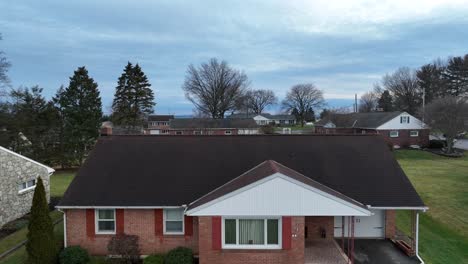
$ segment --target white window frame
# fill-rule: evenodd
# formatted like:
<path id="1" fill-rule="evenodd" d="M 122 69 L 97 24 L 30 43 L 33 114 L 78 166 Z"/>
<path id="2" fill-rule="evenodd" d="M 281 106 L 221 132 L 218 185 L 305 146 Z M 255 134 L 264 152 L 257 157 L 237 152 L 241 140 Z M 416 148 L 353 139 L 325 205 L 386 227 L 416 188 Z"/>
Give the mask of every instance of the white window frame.
<path id="1" fill-rule="evenodd" d="M 392 130 L 389 132 L 389 136 L 392 138 L 395 138 L 399 137 L 399 131 L 397 130 Z M 392 135 L 392 132 L 396 132 L 396 135 Z"/>
<path id="2" fill-rule="evenodd" d="M 222 246 L 223 249 L 250 249 L 254 250 L 261 249 L 275 250 L 282 249 L 282 217 L 251 217 L 253 216 L 245 217 L 234 217 L 228 216 L 230 217 L 222 217 L 222 228 L 221 232 Z M 239 219 L 260 219 L 264 220 L 264 245 L 239 245 Z M 225 220 L 236 220 L 236 245 L 230 244 L 225 244 Z M 278 220 L 278 244 L 274 245 L 269 245 L 267 240 L 268 236 L 267 231 L 267 220 Z"/>
<path id="3" fill-rule="evenodd" d="M 232 135 L 232 131 L 230 130 L 226 130 L 225 133 L 225 135 Z"/>
<path id="4" fill-rule="evenodd" d="M 417 130 L 410 130 L 410 137 L 419 137 L 419 131 Z M 413 134 L 414 133 L 416 134 Z"/>
<path id="5" fill-rule="evenodd" d="M 116 218 L 116 211 L 115 209 L 101 208 L 96 208 L 95 211 L 95 233 L 98 234 L 116 234 L 116 227 L 117 223 Z M 98 223 L 101 221 L 112 222 L 114 222 L 114 231 L 99 231 L 99 227 Z M 113 212 L 113 219 L 99 219 L 99 211 L 101 210 L 112 210 Z"/>
<path id="6" fill-rule="evenodd" d="M 176 131 L 175 134 L 178 135 L 183 135 L 183 132 L 181 131 Z"/>
<path id="7" fill-rule="evenodd" d="M 37 180 L 36 179 L 32 179 L 32 180 L 25 181 L 18 184 L 19 189 L 18 193 L 20 194 L 28 191 L 33 190 L 35 189 L 37 184 Z M 24 188 L 21 186 L 24 184 L 26 184 L 26 187 Z M 31 182 L 33 182 L 33 184 L 29 186 L 30 181 Z"/>
<path id="8" fill-rule="evenodd" d="M 167 209 L 164 209 L 163 212 L 163 234 L 168 235 L 184 235 L 185 233 L 185 216 L 184 209 L 182 208 L 171 208 Z M 181 210 L 182 212 L 182 221 L 181 219 L 182 225 L 182 231 L 180 232 L 176 232 L 166 231 L 166 228 L 167 210 Z M 168 221 L 173 221 L 175 222 L 177 220 L 170 220 Z"/>
<path id="9" fill-rule="evenodd" d="M 403 124 L 409 124 L 410 122 L 410 116 L 406 116 L 406 115 L 404 116 L 400 116 L 400 123 Z"/>

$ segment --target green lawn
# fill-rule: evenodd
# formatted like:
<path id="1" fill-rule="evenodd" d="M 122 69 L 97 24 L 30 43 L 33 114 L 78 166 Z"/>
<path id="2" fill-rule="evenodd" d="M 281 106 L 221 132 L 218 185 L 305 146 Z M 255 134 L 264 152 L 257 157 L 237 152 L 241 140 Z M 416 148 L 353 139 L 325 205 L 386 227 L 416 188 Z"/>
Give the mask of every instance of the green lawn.
<path id="1" fill-rule="evenodd" d="M 51 176 L 51 187 L 50 185 L 51 196 L 62 196 L 68 186 L 73 178 L 76 171 L 58 171 Z M 25 227 L 12 234 L 0 240 L 0 253 L 2 253 L 26 239 L 27 231 L 27 227 Z M 2 264 L 8 263 L 13 264 L 25 263 L 26 253 L 23 245 L 23 247 L 7 257 L 0 262 Z M 63 244 L 63 223 L 55 225 L 55 232 L 58 244 L 61 245 Z M 53 211 L 49 214 L 54 222 L 57 220 L 62 218 L 62 213 L 57 211 Z"/>
<path id="2" fill-rule="evenodd" d="M 443 157 L 426 152 L 414 150 L 400 150 L 395 152 L 400 164 L 429 209 L 428 213 L 421 214 L 420 223 L 420 254 L 427 263 L 468 263 L 468 161 L 468 157 L 456 159 Z M 409 232 L 410 224 L 410 217 L 408 212 L 399 212 L 397 216 L 397 226 L 405 232 Z"/>

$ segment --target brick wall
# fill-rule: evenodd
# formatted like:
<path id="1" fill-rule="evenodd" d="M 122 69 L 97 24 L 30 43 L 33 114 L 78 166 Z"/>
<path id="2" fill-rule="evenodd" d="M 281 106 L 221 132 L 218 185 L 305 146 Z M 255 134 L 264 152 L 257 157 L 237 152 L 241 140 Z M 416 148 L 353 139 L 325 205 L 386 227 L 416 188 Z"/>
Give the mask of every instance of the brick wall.
<path id="1" fill-rule="evenodd" d="M 320 231 L 322 228 L 325 229 L 327 239 L 333 239 L 334 233 L 334 217 L 332 216 L 312 216 L 308 217 L 305 217 L 305 224 L 307 232 L 307 236 L 306 241 L 317 239 L 322 237 Z"/>
<path id="2" fill-rule="evenodd" d="M 146 255 L 154 253 L 162 253 L 179 246 L 191 248 L 196 254 L 198 251 L 198 220 L 195 216 L 193 219 L 193 233 L 191 236 L 179 235 L 165 235 L 159 236 L 155 234 L 155 215 L 154 210 L 150 210 L 134 209 L 130 210 L 124 209 L 124 233 L 126 234 L 139 236 L 140 249 L 142 254 Z M 87 236 L 86 231 L 86 210 L 66 210 L 67 246 L 79 245 L 87 250 L 92 255 L 107 255 L 107 242 L 111 239 L 112 235 L 101 235 Z"/>
<path id="3" fill-rule="evenodd" d="M 429 143 L 429 138 L 430 130 L 428 129 L 416 130 L 419 131 L 419 135 L 416 137 L 411 137 L 409 132 L 414 130 L 401 130 L 400 128 L 399 132 L 399 136 L 397 137 L 390 137 L 390 131 L 392 130 L 380 130 L 378 131 L 387 141 L 392 143 L 393 145 L 397 145 L 401 147 L 407 147 L 411 145 L 427 146 Z"/>
<path id="4" fill-rule="evenodd" d="M 285 250 L 253 250 L 213 249 L 213 244 L 212 229 L 213 225 L 212 221 L 212 217 L 199 217 L 199 250 L 200 264 L 222 263 L 225 264 L 283 264 L 304 264 L 304 217 L 292 217 L 291 228 L 292 233 L 291 244 L 291 249 Z"/>
<path id="5" fill-rule="evenodd" d="M 393 239 L 395 237 L 396 229 L 396 214 L 395 210 L 386 210 L 385 213 L 385 237 L 389 239 Z"/>

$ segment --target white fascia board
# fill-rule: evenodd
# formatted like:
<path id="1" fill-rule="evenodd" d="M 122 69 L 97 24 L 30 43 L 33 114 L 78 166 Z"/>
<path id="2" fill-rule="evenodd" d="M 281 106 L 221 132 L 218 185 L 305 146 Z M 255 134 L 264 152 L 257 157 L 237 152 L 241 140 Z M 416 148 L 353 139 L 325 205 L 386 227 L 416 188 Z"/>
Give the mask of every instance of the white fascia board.
<path id="1" fill-rule="evenodd" d="M 8 153 L 12 154 L 16 156 L 24 159 L 30 162 L 43 167 L 46 168 L 49 175 L 56 171 L 55 170 L 45 165 L 31 159 L 15 152 L 8 149 L 0 146 L 0 150 L 3 150 Z"/>
<path id="2" fill-rule="evenodd" d="M 236 196 L 256 187 L 273 180 L 279 178 L 288 182 L 299 186 L 318 195 L 331 200 L 346 207 L 350 208 L 354 213 L 348 215 L 370 216 L 372 214 L 369 210 L 346 201 L 330 194 L 322 191 L 318 189 L 293 179 L 280 173 L 274 173 L 272 175 L 241 188 L 209 202 L 200 206 L 187 211 L 185 214 L 195 216 L 200 215 L 204 215 L 201 211 L 223 201 Z M 274 216 L 282 214 L 275 213 L 273 214 L 264 214 L 267 215 Z M 300 215 L 315 215 L 313 214 L 297 214 Z M 228 215 L 227 213 L 222 215 Z M 290 215 L 295 215 L 293 214 L 287 214 Z M 322 214 L 325 215 L 330 215 L 328 214 Z"/>
<path id="3" fill-rule="evenodd" d="M 388 206 L 384 207 L 380 206 L 374 206 L 368 205 L 369 210 L 370 209 L 387 210 L 416 210 L 425 212 L 425 211 L 429 210 L 429 207 L 425 206 L 419 207 L 410 206 L 394 207 Z"/>

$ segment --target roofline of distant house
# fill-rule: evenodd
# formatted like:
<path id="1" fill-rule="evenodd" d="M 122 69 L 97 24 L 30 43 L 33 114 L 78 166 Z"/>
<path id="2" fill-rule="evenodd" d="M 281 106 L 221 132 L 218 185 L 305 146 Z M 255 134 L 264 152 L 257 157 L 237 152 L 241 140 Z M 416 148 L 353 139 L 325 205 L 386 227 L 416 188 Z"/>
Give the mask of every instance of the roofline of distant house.
<path id="1" fill-rule="evenodd" d="M 31 159 L 13 151 L 8 149 L 1 146 L 0 145 L 0 149 L 4 150 L 9 153 L 24 159 L 31 162 L 35 164 L 43 167 L 46 168 L 48 173 L 51 174 L 56 171 L 54 169 L 47 166 L 43 164 Z"/>
<path id="2" fill-rule="evenodd" d="M 65 206 L 58 205 L 54 208 L 61 209 L 163 209 L 180 208 L 184 208 L 188 207 L 186 205 L 176 206 L 99 206 L 95 205 L 85 206 Z"/>

